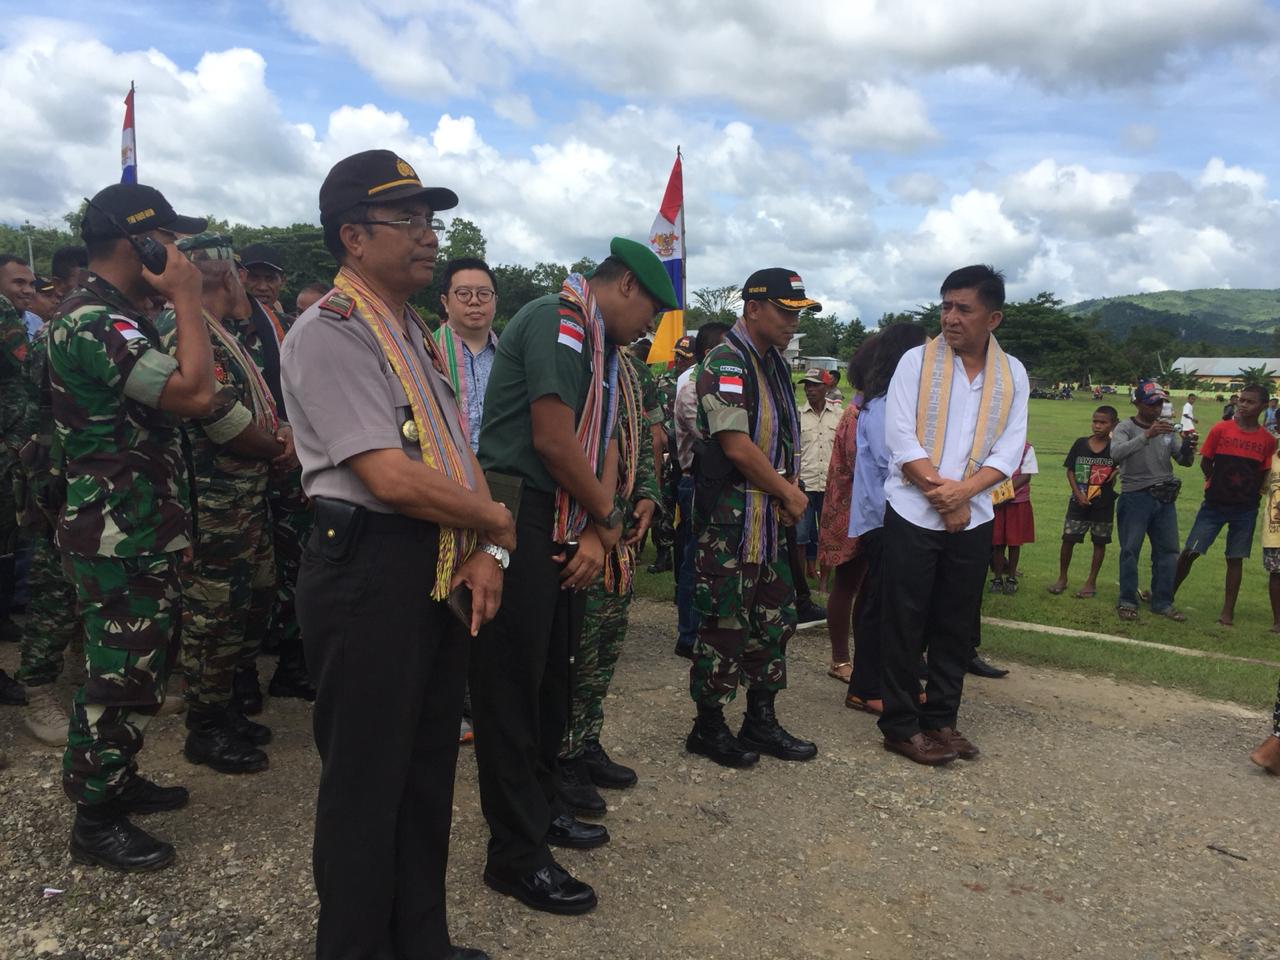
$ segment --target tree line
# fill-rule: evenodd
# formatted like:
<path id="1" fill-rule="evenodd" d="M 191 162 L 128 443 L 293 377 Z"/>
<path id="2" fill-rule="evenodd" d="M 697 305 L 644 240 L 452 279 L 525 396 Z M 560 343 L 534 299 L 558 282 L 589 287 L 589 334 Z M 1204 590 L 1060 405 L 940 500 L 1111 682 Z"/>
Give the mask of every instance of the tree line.
<path id="1" fill-rule="evenodd" d="M 1196 327 L 1197 339 L 1191 341 L 1182 330 L 1141 323 L 1123 331 L 1103 327 L 1097 314 L 1077 316 L 1063 309 L 1063 302 L 1048 291 L 1005 305 L 1005 318 L 998 335 L 1004 347 L 1023 362 L 1031 376 L 1049 381 L 1127 383 L 1143 376 L 1163 377 L 1174 386 L 1184 385 L 1170 369 L 1178 356 L 1236 355 L 1228 336 L 1216 337 L 1211 329 Z M 279 248 L 288 277 L 281 301 L 290 308 L 298 291 L 312 281 L 330 282 L 335 271 L 318 226 L 298 223 L 285 227 L 235 225 L 210 217 L 210 229 L 231 235 L 237 248 L 263 241 Z M 559 290 L 568 272 L 591 272 L 597 261 L 585 256 L 573 263 L 493 264 L 497 301 L 495 327 L 499 332 L 519 308 L 532 299 Z M 0 224 L 0 250 L 26 257 L 30 248 L 36 273 L 47 272 L 54 249 L 78 243 L 82 208 L 64 216 L 62 227 L 38 227 L 26 222 L 18 227 Z M 846 361 L 870 333 L 858 317 L 845 320 L 834 313 L 803 313 L 798 328 L 805 336 L 801 353 L 811 356 L 833 356 Z M 487 243 L 480 228 L 469 220 L 454 217 L 440 242 L 440 261 L 433 284 L 414 298 L 414 305 L 433 322 L 438 319 L 443 265 L 452 258 L 475 257 L 486 260 Z M 710 319 L 731 322 L 740 314 L 740 287 L 733 284 L 691 290 L 685 314 L 686 329 L 695 330 Z M 932 302 L 908 311 L 883 314 L 877 327 L 902 322 L 922 322 L 932 335 L 940 330 L 939 305 Z"/>

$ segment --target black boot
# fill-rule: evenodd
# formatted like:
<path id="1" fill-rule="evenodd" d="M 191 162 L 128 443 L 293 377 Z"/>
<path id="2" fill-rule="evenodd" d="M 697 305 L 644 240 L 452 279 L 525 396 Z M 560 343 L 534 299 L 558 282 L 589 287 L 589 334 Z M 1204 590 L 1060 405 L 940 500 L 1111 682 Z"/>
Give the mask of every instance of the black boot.
<path id="1" fill-rule="evenodd" d="M 257 772 L 266 769 L 269 761 L 266 754 L 234 732 L 231 717 L 225 709 L 204 704 L 192 703 L 187 713 L 186 724 L 189 731 L 184 747 L 184 755 L 190 763 L 205 764 L 217 772 L 232 774 Z"/>
<path id="2" fill-rule="evenodd" d="M 759 754 L 747 748 L 733 737 L 725 721 L 722 708 L 718 706 L 710 707 L 699 705 L 697 718 L 693 728 L 686 741 L 686 748 L 689 752 L 705 756 L 722 766 L 731 767 L 750 767 L 758 762 Z"/>
<path id="3" fill-rule="evenodd" d="M 241 710 L 239 702 L 233 699 L 227 706 L 228 716 L 231 728 L 240 738 L 253 745 L 260 746 L 270 743 L 273 737 L 272 730 L 267 726 L 248 719 Z"/>
<path id="4" fill-rule="evenodd" d="M 246 716 L 255 716 L 261 713 L 263 708 L 263 698 L 259 681 L 256 662 L 251 663 L 237 667 L 233 680 L 233 696 L 240 704 L 242 713 Z"/>
<path id="5" fill-rule="evenodd" d="M 133 824 L 113 804 L 102 808 L 78 806 L 69 844 L 72 859 L 78 863 L 95 865 L 126 872 L 158 870 L 168 865 L 176 858 L 173 845 L 157 839 Z"/>
<path id="6" fill-rule="evenodd" d="M 816 756 L 817 749 L 814 743 L 793 737 L 778 723 L 774 708 L 776 690 L 747 690 L 748 706 L 738 738 L 743 745 L 783 760 L 797 761 L 808 760 Z"/>
<path id="7" fill-rule="evenodd" d="M 315 699 L 316 692 L 310 681 L 304 662 L 300 660 L 295 661 L 289 660 L 283 653 L 269 684 L 268 691 L 271 697 L 290 698 L 300 698 L 312 703 Z"/>
<path id="8" fill-rule="evenodd" d="M 189 794 L 186 788 L 182 786 L 163 787 L 136 774 L 130 779 L 117 797 L 116 803 L 125 814 L 146 814 L 176 810 L 186 806 L 189 800 Z"/>
<path id="9" fill-rule="evenodd" d="M 591 815 L 603 815 L 607 810 L 607 806 L 589 777 L 585 763 L 581 758 L 567 759 L 561 758 L 558 764 L 557 791 L 564 804 L 576 812 Z"/>
<path id="10" fill-rule="evenodd" d="M 659 549 L 655 560 L 647 569 L 648 573 L 655 574 L 669 571 L 673 569 L 672 553 L 670 549 Z"/>
<path id="11" fill-rule="evenodd" d="M 582 758 L 591 781 L 598 787 L 621 789 L 630 787 L 637 783 L 638 777 L 633 769 L 617 763 L 610 758 L 598 741 L 586 741 Z"/>
<path id="12" fill-rule="evenodd" d="M 10 617 L 16 584 L 15 553 L 0 556 L 0 642 L 20 643 L 23 636 L 22 627 Z"/>
<path id="13" fill-rule="evenodd" d="M 0 705 L 25 706 L 28 702 L 25 686 L 12 678 L 4 671 L 0 669 Z"/>

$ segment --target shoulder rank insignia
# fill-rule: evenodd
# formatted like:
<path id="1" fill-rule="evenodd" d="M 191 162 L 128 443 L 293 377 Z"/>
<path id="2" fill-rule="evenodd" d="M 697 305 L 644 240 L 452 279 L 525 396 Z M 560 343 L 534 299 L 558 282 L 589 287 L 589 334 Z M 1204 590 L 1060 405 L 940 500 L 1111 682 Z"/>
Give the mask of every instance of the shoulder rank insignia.
<path id="1" fill-rule="evenodd" d="M 355 303 L 350 297 L 343 293 L 335 290 L 322 299 L 318 305 L 321 310 L 334 315 L 339 319 L 347 320 L 355 309 Z"/>

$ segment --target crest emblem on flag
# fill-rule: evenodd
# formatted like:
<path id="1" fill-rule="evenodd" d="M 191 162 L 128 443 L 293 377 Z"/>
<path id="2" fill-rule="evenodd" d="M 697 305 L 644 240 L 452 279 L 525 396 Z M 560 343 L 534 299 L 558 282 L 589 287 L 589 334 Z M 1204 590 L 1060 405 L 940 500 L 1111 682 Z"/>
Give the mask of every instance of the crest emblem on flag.
<path id="1" fill-rule="evenodd" d="M 650 245 L 660 259 L 669 258 L 676 252 L 678 237 L 675 232 L 654 233 L 650 239 Z"/>

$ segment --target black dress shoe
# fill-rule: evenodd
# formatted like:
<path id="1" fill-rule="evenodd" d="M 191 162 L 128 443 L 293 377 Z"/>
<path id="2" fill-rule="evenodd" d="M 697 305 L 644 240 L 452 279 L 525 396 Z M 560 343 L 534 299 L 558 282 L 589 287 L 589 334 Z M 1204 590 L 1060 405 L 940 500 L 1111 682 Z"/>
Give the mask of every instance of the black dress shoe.
<path id="1" fill-rule="evenodd" d="M 797 601 L 796 605 L 797 617 L 796 629 L 803 629 L 814 626 L 823 625 L 827 622 L 827 610 L 807 597 Z"/>
<path id="2" fill-rule="evenodd" d="M 967 672 L 984 678 L 997 679 L 1008 676 L 1009 670 L 998 668 L 986 661 L 976 653 L 967 664 Z"/>
<path id="3" fill-rule="evenodd" d="M 25 686 L 12 678 L 4 671 L 0 669 L 0 704 L 7 705 L 22 706 L 27 705 L 28 701 Z"/>
<path id="4" fill-rule="evenodd" d="M 638 783 L 638 776 L 633 769 L 617 763 L 612 760 L 598 741 L 587 741 L 584 746 L 583 759 L 589 777 L 596 786 L 613 789 L 625 789 Z"/>
<path id="5" fill-rule="evenodd" d="M 283 698 L 297 698 L 311 702 L 315 700 L 316 692 L 304 667 L 286 668 L 282 663 L 274 673 L 268 687 L 269 696 Z"/>
<path id="6" fill-rule="evenodd" d="M 691 753 L 704 756 L 723 766 L 733 768 L 751 767 L 759 761 L 759 754 L 747 748 L 733 737 L 726 724 L 721 710 L 699 708 L 699 715 L 686 741 L 686 749 Z"/>
<path id="7" fill-rule="evenodd" d="M 452 946 L 450 952 L 446 954 L 444 960 L 490 960 L 489 955 L 485 952 L 478 949 L 455 946 Z"/>
<path id="8" fill-rule="evenodd" d="M 182 786 L 163 787 L 135 774 L 127 783 L 117 796 L 116 803 L 125 814 L 146 814 L 176 810 L 186 806 L 189 800 L 189 794 L 186 788 Z"/>
<path id="9" fill-rule="evenodd" d="M 610 838 L 607 829 L 602 825 L 583 822 L 568 814 L 563 814 L 552 821 L 546 837 L 546 842 L 550 845 L 575 849 L 592 849 L 608 843 Z"/>
<path id="10" fill-rule="evenodd" d="M 158 870 L 172 863 L 175 858 L 175 850 L 171 844 L 158 840 L 132 823 L 121 813 L 101 811 L 80 807 L 73 825 L 69 848 L 72 859 L 78 863 L 95 865 L 126 872 Z"/>
<path id="11" fill-rule="evenodd" d="M 598 792 L 589 775 L 584 761 L 580 758 L 560 759 L 558 764 L 556 788 L 558 794 L 565 805 L 576 812 L 592 815 L 601 815 L 607 812 L 607 804 Z"/>
<path id="12" fill-rule="evenodd" d="M 794 737 L 781 726 L 776 717 L 774 706 L 777 691 L 748 690 L 748 706 L 737 740 L 746 748 L 787 761 L 806 761 L 816 756 L 817 748 L 814 743 Z"/>
<path id="13" fill-rule="evenodd" d="M 674 653 L 678 656 L 686 659 L 692 661 L 696 660 L 696 654 L 693 646 L 684 646 L 678 642 L 674 648 Z"/>
<path id="14" fill-rule="evenodd" d="M 548 866 L 515 880 L 507 880 L 496 875 L 486 868 L 483 881 L 491 888 L 498 892 L 515 898 L 533 909 L 556 914 L 575 915 L 586 913 L 595 908 L 598 902 L 593 888 L 576 879 L 555 862 Z"/>

